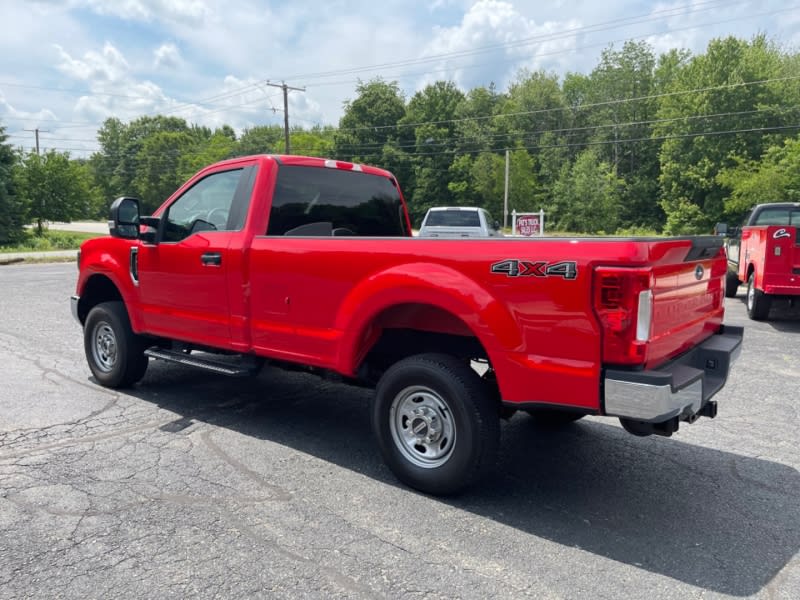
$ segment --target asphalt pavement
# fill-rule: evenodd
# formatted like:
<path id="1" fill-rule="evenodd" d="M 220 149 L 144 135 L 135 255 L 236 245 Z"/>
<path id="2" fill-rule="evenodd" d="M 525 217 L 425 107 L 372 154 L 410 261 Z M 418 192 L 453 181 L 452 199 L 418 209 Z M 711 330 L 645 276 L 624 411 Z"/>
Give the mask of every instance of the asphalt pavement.
<path id="1" fill-rule="evenodd" d="M 496 473 L 471 492 L 452 498 L 432 498 L 399 485 L 381 461 L 371 437 L 366 407 L 370 391 L 267 367 L 256 379 L 234 380 L 153 361 L 141 385 L 120 393 L 96 386 L 84 361 L 81 327 L 71 319 L 68 302 L 76 277 L 74 264 L 0 266 L 0 363 L 5 369 L 0 391 L 0 598 L 280 597 L 285 598 L 691 598 L 748 597 L 794 600 L 800 596 L 800 434 L 797 429 L 800 382 L 800 309 L 777 309 L 768 323 L 748 321 L 742 296 L 727 301 L 728 323 L 746 325 L 744 350 L 719 400 L 719 417 L 684 426 L 673 438 L 635 438 L 610 419 L 590 417 L 558 432 L 539 430 L 524 413 L 503 425 L 501 451 Z"/>

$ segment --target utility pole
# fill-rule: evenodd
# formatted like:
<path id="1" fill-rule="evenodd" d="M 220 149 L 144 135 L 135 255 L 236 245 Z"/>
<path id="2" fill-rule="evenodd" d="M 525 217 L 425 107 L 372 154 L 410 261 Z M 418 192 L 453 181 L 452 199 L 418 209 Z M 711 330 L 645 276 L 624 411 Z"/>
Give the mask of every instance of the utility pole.
<path id="1" fill-rule="evenodd" d="M 34 129 L 24 129 L 24 131 L 28 131 L 36 133 L 35 134 L 35 140 L 36 154 L 39 155 L 40 153 L 39 136 L 40 130 L 38 127 Z M 44 130 L 43 133 L 49 132 L 48 130 Z"/>
<path id="2" fill-rule="evenodd" d="M 510 157 L 508 148 L 505 151 L 505 175 L 504 198 L 504 218 L 503 225 L 505 229 L 508 224 L 508 203 L 509 181 L 509 163 Z"/>
<path id="3" fill-rule="evenodd" d="M 305 87 L 301 88 L 288 86 L 284 81 L 280 84 L 266 82 L 266 85 L 283 89 L 284 109 L 284 122 L 285 144 L 285 153 L 290 155 L 291 151 L 290 145 L 289 122 L 288 99 L 288 90 L 306 92 Z"/>

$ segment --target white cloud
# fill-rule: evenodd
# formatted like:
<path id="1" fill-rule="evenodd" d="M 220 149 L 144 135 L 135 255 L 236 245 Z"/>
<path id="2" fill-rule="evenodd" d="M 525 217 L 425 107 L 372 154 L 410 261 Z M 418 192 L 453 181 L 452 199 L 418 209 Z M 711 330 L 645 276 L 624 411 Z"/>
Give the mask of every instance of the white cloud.
<path id="1" fill-rule="evenodd" d="M 176 68 L 182 65 L 183 60 L 179 50 L 175 44 L 169 43 L 165 43 L 154 51 L 154 68 Z"/>
<path id="2" fill-rule="evenodd" d="M 73 0 L 73 6 L 84 6 L 102 15 L 111 15 L 125 19 L 141 21 L 168 21 L 189 20 L 194 22 L 201 21 L 211 12 L 204 0 Z"/>
<path id="3" fill-rule="evenodd" d="M 8 103 L 4 95 L 0 92 L 0 112 L 1 112 L 17 119 L 22 119 L 26 121 L 25 128 L 44 126 L 47 122 L 51 122 L 56 119 L 56 115 L 51 111 L 47 109 L 42 109 L 32 112 L 17 109 Z"/>
<path id="4" fill-rule="evenodd" d="M 79 97 L 71 108 L 74 117 L 83 121 L 99 123 L 111 116 L 127 119 L 163 110 L 172 103 L 159 86 L 148 80 L 139 80 L 120 50 L 110 43 L 106 41 L 101 52 L 87 51 L 82 58 L 74 58 L 60 46 L 55 45 L 60 61 L 56 67 L 68 77 L 86 83 L 89 93 Z"/>
<path id="5" fill-rule="evenodd" d="M 575 19 L 558 22 L 552 21 L 540 24 L 521 15 L 511 3 L 503 0 L 479 0 L 467 11 L 457 26 L 434 29 L 434 38 L 425 49 L 424 55 L 434 56 L 446 54 L 451 56 L 438 61 L 432 73 L 423 78 L 425 82 L 450 77 L 466 88 L 493 82 L 504 85 L 517 70 L 523 67 L 545 68 L 558 62 L 558 56 L 566 53 L 576 45 L 575 35 L 563 35 L 564 31 L 578 27 L 581 23 Z"/>
<path id="6" fill-rule="evenodd" d="M 90 51 L 85 53 L 83 60 L 72 58 L 59 44 L 53 44 L 59 54 L 61 61 L 58 68 L 69 77 L 91 82 L 95 84 L 107 82 L 116 83 L 128 73 L 129 65 L 120 52 L 110 43 L 106 42 L 101 53 Z"/>
<path id="7" fill-rule="evenodd" d="M 354 0 L 342 2 L 242 0 L 32 0 L 23 2 L 0 0 L 0 20 L 15 24 L 0 36 L 0 122 L 11 131 L 38 126 L 55 131 L 64 126 L 63 138 L 92 139 L 95 127 L 110 115 L 129 121 L 145 114 L 166 113 L 212 127 L 226 123 L 239 130 L 254 125 L 282 122 L 283 101 L 279 90 L 256 84 L 268 78 L 307 88 L 307 92 L 290 92 L 290 122 L 305 125 L 318 122 L 335 124 L 341 115 L 343 100 L 355 97 L 356 79 L 367 80 L 377 76 L 398 81 L 408 97 L 433 79 L 452 79 L 465 89 L 494 81 L 502 91 L 520 68 L 589 72 L 595 67 L 601 50 L 612 41 L 628 38 L 649 39 L 658 52 L 679 46 L 701 53 L 711 38 L 730 34 L 748 39 L 761 30 L 787 44 L 800 44 L 800 18 L 797 11 L 730 22 L 726 20 L 787 8 L 784 0 L 751 0 L 720 8 L 695 0 L 663 0 L 658 4 L 635 0 L 560 0 L 556 2 L 533 2 L 529 0 L 432 0 L 428 2 Z M 390 64 L 450 53 L 467 53 L 404 66 Z M 344 72 L 357 66 L 388 64 L 381 68 Z M 664 9 L 675 9 L 675 15 L 664 17 Z M 605 24 L 575 32 L 568 29 Z M 515 44 L 536 37 L 538 43 Z M 716 21 L 717 26 L 690 27 Z M 638 23 L 622 23 L 636 16 Z M 340 72 L 326 77 L 317 73 Z M 489 46 L 486 52 L 469 53 Z"/>

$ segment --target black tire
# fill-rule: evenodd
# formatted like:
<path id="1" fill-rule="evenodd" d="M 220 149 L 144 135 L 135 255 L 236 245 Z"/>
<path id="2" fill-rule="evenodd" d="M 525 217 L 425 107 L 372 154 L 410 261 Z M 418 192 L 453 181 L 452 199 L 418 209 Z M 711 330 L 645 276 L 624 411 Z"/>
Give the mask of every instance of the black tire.
<path id="1" fill-rule="evenodd" d="M 746 303 L 748 316 L 753 320 L 765 320 L 768 316 L 771 305 L 771 297 L 755 287 L 755 272 L 752 272 L 748 279 L 748 285 Z"/>
<path id="2" fill-rule="evenodd" d="M 500 433 L 498 406 L 485 383 L 465 362 L 445 354 L 420 354 L 400 361 L 388 369 L 381 378 L 371 404 L 372 427 L 385 462 L 398 479 L 411 487 L 427 493 L 439 495 L 456 493 L 476 482 L 495 465 Z"/>
<path id="3" fill-rule="evenodd" d="M 147 370 L 148 358 L 144 355 L 145 345 L 140 337 L 133 333 L 125 306 L 120 300 L 98 304 L 90 311 L 84 325 L 84 345 L 86 357 L 91 371 L 98 383 L 105 387 L 114 388 L 127 387 L 140 380 Z"/>
<path id="4" fill-rule="evenodd" d="M 538 408 L 525 411 L 530 415 L 537 426 L 550 429 L 556 429 L 564 427 L 584 417 L 586 414 L 562 410 L 543 408 Z"/>
<path id="5" fill-rule="evenodd" d="M 726 273 L 725 290 L 725 297 L 732 298 L 736 297 L 736 296 L 740 283 L 737 272 L 729 271 Z"/>

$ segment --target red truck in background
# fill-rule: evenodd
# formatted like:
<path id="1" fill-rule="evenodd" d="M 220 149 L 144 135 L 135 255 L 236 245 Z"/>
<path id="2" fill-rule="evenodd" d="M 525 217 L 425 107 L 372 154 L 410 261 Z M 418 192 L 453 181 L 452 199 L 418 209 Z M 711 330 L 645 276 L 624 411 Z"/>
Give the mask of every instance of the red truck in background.
<path id="1" fill-rule="evenodd" d="M 767 320 L 773 298 L 788 298 L 791 302 L 800 297 L 800 208 L 800 203 L 771 203 L 758 205 L 749 213 L 741 227 L 735 229 L 727 239 L 726 248 L 729 268 L 726 280 L 726 296 L 734 298 L 740 283 L 747 283 L 746 307 L 750 318 L 756 320 Z"/>
<path id="2" fill-rule="evenodd" d="M 372 428 L 385 461 L 398 478 L 416 489 L 436 494 L 456 492 L 491 469 L 499 443 L 500 419 L 521 410 L 548 424 L 564 424 L 590 414 L 616 417 L 633 435 L 672 435 L 681 423 L 716 416 L 717 404 L 711 398 L 724 386 L 731 364 L 741 351 L 742 329 L 723 325 L 726 262 L 720 237 L 629 239 L 612 238 L 436 239 L 413 237 L 404 199 L 395 178 L 384 170 L 345 162 L 303 157 L 262 155 L 225 161 L 203 169 L 174 193 L 152 216 L 141 216 L 137 199 L 120 197 L 111 207 L 110 236 L 86 241 L 81 248 L 76 294 L 70 299 L 73 314 L 83 327 L 86 359 L 97 382 L 108 387 L 128 386 L 143 378 L 150 358 L 171 361 L 231 376 L 256 374 L 264 360 L 288 368 L 301 368 L 376 388 L 370 407 Z"/>

